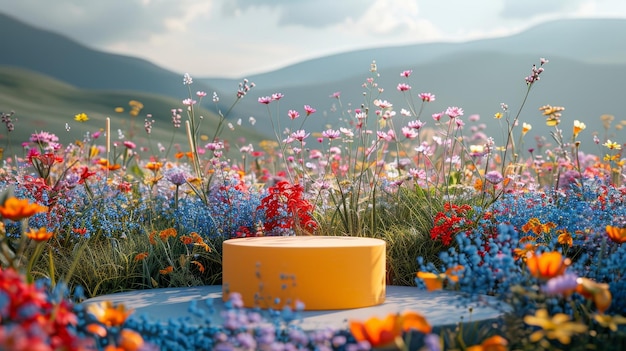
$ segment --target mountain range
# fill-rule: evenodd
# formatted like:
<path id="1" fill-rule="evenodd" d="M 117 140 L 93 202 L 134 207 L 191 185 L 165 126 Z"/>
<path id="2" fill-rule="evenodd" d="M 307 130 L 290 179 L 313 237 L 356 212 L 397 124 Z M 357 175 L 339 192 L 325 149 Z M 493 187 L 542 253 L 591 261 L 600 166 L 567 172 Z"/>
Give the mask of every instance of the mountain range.
<path id="1" fill-rule="evenodd" d="M 395 90 L 398 83 L 410 83 L 412 99 L 418 92 L 430 92 L 436 94 L 436 100 L 425 107 L 424 114 L 428 123 L 432 123 L 429 116 L 450 106 L 462 106 L 466 115 L 480 114 L 490 133 L 500 134 L 500 122 L 491 117 L 500 110 L 500 103 L 508 103 L 514 115 L 521 104 L 526 90 L 524 79 L 541 56 L 550 59 L 540 80 L 532 90 L 519 119 L 534 126 L 528 137 L 550 134 L 538 109 L 545 104 L 564 106 L 562 127 L 566 136 L 574 118 L 587 123 L 589 131 L 602 131 L 599 115 L 610 114 L 617 116 L 614 126 L 621 126 L 623 82 L 626 78 L 626 38 L 620 34 L 626 32 L 626 19 L 571 19 L 545 23 L 512 36 L 459 43 L 431 43 L 360 50 L 308 60 L 277 70 L 247 77 L 258 85 L 238 105 L 231 116 L 233 121 L 253 116 L 262 123 L 241 128 L 251 128 L 250 135 L 273 138 L 275 126 L 292 126 L 287 114 L 288 109 L 302 110 L 304 104 L 310 105 L 318 110 L 304 125 L 307 130 L 318 131 L 340 124 L 339 101 L 345 110 L 359 107 L 363 101 L 363 83 L 371 76 L 384 89 L 381 98 L 391 101 L 398 110 L 407 106 L 406 95 Z M 100 93 L 161 96 L 176 107 L 183 107 L 177 102 L 188 96 L 187 88 L 182 85 L 182 74 L 163 69 L 145 60 L 93 50 L 63 36 L 27 25 L 5 15 L 0 15 L 0 37 L 3 47 L 0 63 L 4 73 L 0 77 L 0 111 L 17 109 L 10 104 L 22 93 L 8 85 L 22 74 L 14 67 L 45 76 L 47 82 L 54 80 L 80 90 L 94 92 L 80 97 L 93 100 Z M 231 104 L 240 79 L 225 79 L 217 77 L 194 78 L 194 90 L 217 91 L 222 98 L 218 109 L 225 111 Z M 281 91 L 285 96 L 278 105 L 269 105 L 274 123 L 267 123 L 269 109 L 257 102 L 257 98 Z M 164 125 L 168 124 L 169 110 L 147 111 L 162 119 Z M 592 146 L 591 133 L 580 134 L 584 144 Z M 28 111 L 38 104 L 38 98 L 21 105 Z M 100 106 L 93 113 L 106 114 L 114 107 Z M 621 132 L 617 127 L 603 134 L 619 137 Z M 408 80 L 399 75 L 404 70 L 414 71 Z M 370 72 L 371 61 L 377 61 L 377 73 Z M 341 101 L 328 97 L 335 92 L 341 92 Z M 216 108 L 208 105 L 206 113 L 215 116 Z M 62 117 L 51 113 L 38 117 L 49 119 Z"/>

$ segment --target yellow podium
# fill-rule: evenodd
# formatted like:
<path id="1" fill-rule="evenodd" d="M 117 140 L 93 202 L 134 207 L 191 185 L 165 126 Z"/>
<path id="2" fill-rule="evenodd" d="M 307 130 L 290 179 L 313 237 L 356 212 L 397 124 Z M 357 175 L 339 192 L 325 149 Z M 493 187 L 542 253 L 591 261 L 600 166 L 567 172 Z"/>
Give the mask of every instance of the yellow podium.
<path id="1" fill-rule="evenodd" d="M 323 236 L 290 236 L 286 237 L 261 237 L 232 239 L 224 241 L 222 262 L 223 298 L 226 302 L 230 292 L 241 293 L 245 307 L 280 308 L 287 304 L 294 308 L 297 302 L 303 302 L 305 310 L 329 310 L 368 307 L 383 303 L 385 299 L 386 245 L 383 240 L 370 238 Z"/>

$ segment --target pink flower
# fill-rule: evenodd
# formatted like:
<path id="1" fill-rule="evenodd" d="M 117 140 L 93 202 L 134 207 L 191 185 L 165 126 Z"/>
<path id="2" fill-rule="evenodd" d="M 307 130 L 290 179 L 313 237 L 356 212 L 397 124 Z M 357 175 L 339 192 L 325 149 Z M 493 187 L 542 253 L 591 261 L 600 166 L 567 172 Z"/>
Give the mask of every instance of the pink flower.
<path id="1" fill-rule="evenodd" d="M 308 116 L 316 112 L 316 109 L 313 108 L 309 105 L 304 105 L 304 109 L 306 113 L 307 117 Z"/>
<path id="2" fill-rule="evenodd" d="M 405 83 L 401 83 L 397 85 L 397 90 L 403 92 L 411 90 L 411 86 Z"/>
<path id="3" fill-rule="evenodd" d="M 339 138 L 340 134 L 340 132 L 336 130 L 329 129 L 327 130 L 322 132 L 322 136 L 331 140 L 338 138 Z"/>
<path id="4" fill-rule="evenodd" d="M 193 105 L 197 103 L 197 101 L 190 98 L 186 98 L 188 99 L 185 99 L 181 102 L 185 105 L 186 105 L 190 106 Z"/>
<path id="5" fill-rule="evenodd" d="M 393 106 L 391 103 L 386 100 L 377 100 L 379 99 L 373 101 L 374 105 L 382 109 L 389 108 Z"/>
<path id="6" fill-rule="evenodd" d="M 306 133 L 305 130 L 297 130 L 299 131 L 293 132 L 290 136 L 290 137 L 301 142 L 310 135 L 310 133 Z"/>
<path id="7" fill-rule="evenodd" d="M 273 95 L 272 93 L 271 99 L 274 100 L 278 101 L 279 100 L 283 97 L 284 97 L 284 94 L 280 93 L 274 93 Z"/>
<path id="8" fill-rule="evenodd" d="M 469 121 L 474 122 L 478 122 L 476 121 L 480 120 L 480 115 L 476 114 L 474 114 L 469 116 Z"/>
<path id="9" fill-rule="evenodd" d="M 133 149 L 136 148 L 136 144 L 131 141 L 124 141 L 123 144 L 125 146 L 129 149 Z"/>
<path id="10" fill-rule="evenodd" d="M 442 118 L 441 117 L 444 113 L 445 112 L 440 112 L 438 113 L 432 114 L 432 118 L 436 121 L 438 121 Z"/>
<path id="11" fill-rule="evenodd" d="M 449 116 L 451 118 L 455 118 L 463 115 L 463 109 L 455 106 L 451 106 L 453 107 L 448 107 L 445 112 L 445 114 Z"/>
<path id="12" fill-rule="evenodd" d="M 258 98 L 258 102 L 262 104 L 269 104 L 272 100 L 273 99 L 269 96 L 264 96 L 266 97 L 260 97 Z"/>
<path id="13" fill-rule="evenodd" d="M 420 128 L 426 124 L 426 122 L 423 122 L 419 120 L 413 120 L 415 121 L 410 121 L 407 126 L 413 129 L 419 130 Z"/>
<path id="14" fill-rule="evenodd" d="M 418 134 L 417 130 L 409 127 L 403 127 L 402 130 L 403 133 L 406 138 L 411 139 L 412 139 L 418 136 Z"/>
<path id="15" fill-rule="evenodd" d="M 419 96 L 418 97 L 423 100 L 421 101 L 427 102 L 431 102 L 435 101 L 435 95 L 431 93 L 421 93 L 417 95 Z"/>
<path id="16" fill-rule="evenodd" d="M 407 70 L 403 71 L 400 75 L 401 76 L 407 78 L 412 74 L 412 70 Z"/>
<path id="17" fill-rule="evenodd" d="M 289 118 L 292 120 L 293 120 L 299 117 L 300 116 L 298 112 L 294 110 L 289 110 L 288 113 Z"/>
<path id="18" fill-rule="evenodd" d="M 339 98 L 341 94 L 341 92 L 334 92 L 334 93 L 329 96 L 329 97 L 339 99 Z"/>
<path id="19" fill-rule="evenodd" d="M 204 97 L 208 94 L 206 92 L 202 91 L 197 91 L 196 94 L 198 97 Z"/>

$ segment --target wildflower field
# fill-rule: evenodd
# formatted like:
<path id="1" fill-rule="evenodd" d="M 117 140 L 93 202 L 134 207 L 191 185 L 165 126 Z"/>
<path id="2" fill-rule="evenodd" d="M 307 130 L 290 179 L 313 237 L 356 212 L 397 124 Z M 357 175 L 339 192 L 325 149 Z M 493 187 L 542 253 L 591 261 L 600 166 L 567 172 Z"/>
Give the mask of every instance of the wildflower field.
<path id="1" fill-rule="evenodd" d="M 612 135 L 618 124 L 611 115 L 602 115 L 596 130 L 568 117 L 564 106 L 524 106 L 549 63 L 543 58 L 515 83 L 528 87 L 514 106 L 503 103 L 482 115 L 465 116 L 463 108 L 452 105 L 443 111 L 430 111 L 429 104 L 437 95 L 413 90 L 410 70 L 399 72 L 397 87 L 379 87 L 376 63 L 362 81 L 363 101 L 358 108 L 344 109 L 340 92 L 332 93 L 341 118 L 324 130 L 307 130 L 307 119 L 316 118 L 316 106 L 281 106 L 283 93 L 254 97 L 254 83 L 244 80 L 230 97 L 194 90 L 192 76 L 182 76 L 181 103 L 171 108 L 172 130 L 186 135 L 186 143 L 151 139 L 153 116 L 142 116 L 143 104 L 134 100 L 126 107 L 111 106 L 111 111 L 143 117 L 146 144 L 138 144 L 107 117 L 104 125 L 79 110 L 70 122 L 92 130 L 67 140 L 44 130 L 34 130 L 18 151 L 8 145 L 15 129 L 32 127 L 19 124 L 19 111 L 2 113 L 2 127 L 7 135 L 0 173 L 0 350 L 366 350 L 370 349 L 459 350 L 626 350 L 626 192 L 621 142 Z M 418 311 L 408 311 L 382 319 L 352 320 L 346 330 L 302 331 L 289 311 L 244 310 L 239 295 L 232 294 L 224 325 L 191 326 L 174 320 L 165 325 L 134 317 L 126 306 L 103 303 L 86 307 L 80 302 L 90 297 L 131 290 L 221 284 L 222 241 L 245 237 L 295 235 L 353 236 L 379 238 L 387 243 L 387 284 L 457 291 L 472 302 L 491 295 L 509 306 L 501 320 L 468 333 L 462 328 L 437 332 Z M 274 126 L 275 137 L 258 142 L 222 139 L 223 132 L 241 127 L 229 117 L 241 99 L 258 99 L 259 116 Z M 214 107 L 220 121 L 209 128 L 196 109 Z M 533 124 L 548 124 L 551 135 L 525 140 Z M 579 135 L 591 134 L 599 154 L 583 153 Z M 385 88 L 401 91 L 404 101 L 387 101 Z M 486 124 L 499 124 L 501 135 L 486 135 Z M 227 112 L 217 109 L 219 99 L 233 100 Z M 201 314 L 193 305 L 188 313 Z"/>

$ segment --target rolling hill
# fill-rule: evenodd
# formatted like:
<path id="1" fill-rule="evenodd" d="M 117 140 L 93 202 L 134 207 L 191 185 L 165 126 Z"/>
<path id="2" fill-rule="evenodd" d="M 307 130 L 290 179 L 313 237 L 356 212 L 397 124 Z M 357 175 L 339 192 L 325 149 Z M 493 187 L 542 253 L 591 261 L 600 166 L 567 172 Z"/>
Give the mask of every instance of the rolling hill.
<path id="1" fill-rule="evenodd" d="M 362 83 L 370 76 L 370 63 L 376 59 L 380 76 L 375 79 L 385 90 L 381 97 L 392 102 L 397 109 L 406 108 L 405 97 L 394 89 L 398 83 L 404 82 L 399 73 L 410 68 L 414 73 L 407 82 L 413 86 L 411 93 L 431 92 L 437 95 L 436 101 L 426 106 L 424 118 L 449 106 L 461 106 L 467 115 L 480 113 L 491 135 L 501 134 L 499 123 L 491 118 L 503 101 L 516 112 L 527 88 L 523 79 L 541 56 L 551 60 L 541 80 L 532 91 L 520 120 L 534 125 L 527 138 L 550 135 L 537 108 L 545 104 L 565 106 L 562 128 L 567 130 L 575 118 L 584 121 L 592 131 L 600 128 L 598 117 L 603 114 L 615 114 L 618 122 L 622 119 L 621 92 L 626 73 L 626 37 L 618 34 L 626 32 L 626 20 L 612 19 L 573 19 L 545 23 L 513 36 L 459 43 L 432 43 L 361 50 L 309 60 L 274 71 L 248 77 L 258 85 L 233 111 L 232 121 L 254 116 L 258 121 L 252 134 L 270 137 L 274 134 L 274 126 L 291 126 L 286 114 L 288 108 L 301 111 L 304 104 L 313 105 L 319 112 L 309 118 L 304 127 L 312 132 L 326 129 L 328 125 L 339 127 L 339 113 L 335 111 L 337 101 L 328 96 L 338 90 L 345 108 L 359 107 L 363 100 Z M 0 65 L 5 65 L 0 81 L 0 109 L 22 109 L 36 118 L 43 116 L 73 116 L 78 110 L 92 107 L 95 114 L 105 114 L 120 103 L 114 97 L 119 96 L 119 100 L 155 98 L 155 109 L 151 112 L 167 120 L 169 108 L 180 107 L 180 100 L 187 95 L 186 87 L 182 86 L 182 74 L 167 71 L 144 60 L 92 50 L 62 36 L 26 25 L 0 14 L 0 36 L 5 54 L 0 55 Z M 199 79 L 195 76 L 193 90 L 234 92 L 239 80 L 215 78 Z M 18 67 L 43 74 L 59 81 L 46 80 L 41 84 L 34 78 L 17 90 L 11 85 L 28 74 L 12 72 L 10 67 Z M 257 102 L 257 97 L 284 92 L 279 111 L 276 104 L 270 105 L 275 123 L 269 123 L 267 108 Z M 223 93 L 220 108 L 224 112 L 232 101 Z M 582 134 L 584 147 L 591 146 L 591 132 Z M 68 90 L 74 92 L 57 100 L 55 92 Z"/>

